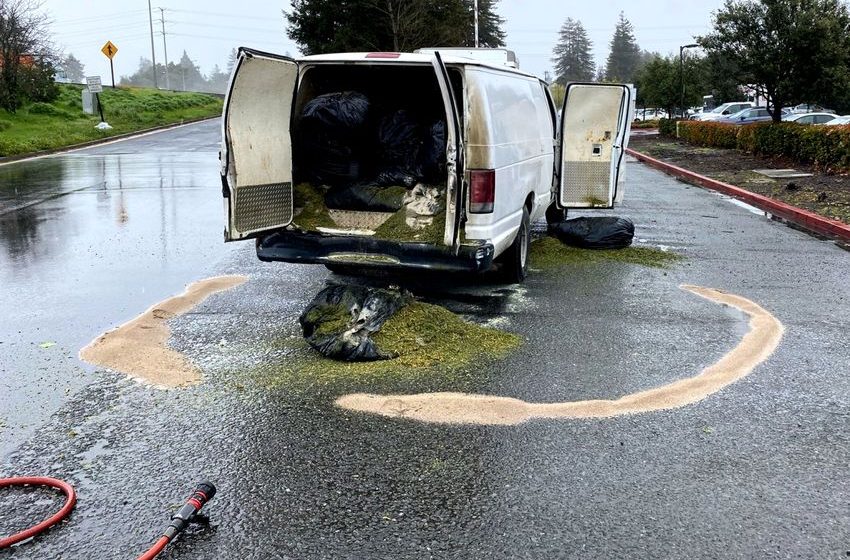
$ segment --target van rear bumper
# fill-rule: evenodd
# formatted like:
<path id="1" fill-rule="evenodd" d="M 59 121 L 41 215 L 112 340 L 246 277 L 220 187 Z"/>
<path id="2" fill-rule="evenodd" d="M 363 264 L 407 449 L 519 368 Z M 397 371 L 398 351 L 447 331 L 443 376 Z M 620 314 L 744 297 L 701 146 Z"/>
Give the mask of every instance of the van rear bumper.
<path id="1" fill-rule="evenodd" d="M 378 268 L 438 270 L 464 272 L 483 272 L 491 267 L 494 256 L 494 247 L 491 243 L 480 241 L 469 242 L 460 246 L 457 256 L 447 247 L 424 243 L 406 243 L 383 240 L 364 236 L 338 236 L 323 234 L 280 231 L 259 239 L 256 248 L 258 258 L 263 261 L 279 261 L 297 263 L 332 264 L 344 264 Z"/>

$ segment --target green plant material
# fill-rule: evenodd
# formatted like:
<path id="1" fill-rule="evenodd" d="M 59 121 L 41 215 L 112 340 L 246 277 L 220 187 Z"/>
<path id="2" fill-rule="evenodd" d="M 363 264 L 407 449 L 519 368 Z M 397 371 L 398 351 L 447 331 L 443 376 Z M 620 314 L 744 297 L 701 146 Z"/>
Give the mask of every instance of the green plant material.
<path id="1" fill-rule="evenodd" d="M 608 207 L 608 201 L 593 196 L 589 196 L 585 198 L 584 202 L 588 204 L 593 207 Z"/>
<path id="2" fill-rule="evenodd" d="M 579 266 L 608 261 L 613 261 L 644 266 L 654 268 L 665 268 L 681 259 L 681 255 L 649 247 L 629 247 L 621 249 L 586 249 L 569 246 L 550 236 L 532 242 L 529 257 L 530 266 L 538 268 L 549 269 L 565 266 Z"/>
<path id="3" fill-rule="evenodd" d="M 300 336 L 281 339 L 274 345 L 287 349 L 288 354 L 284 362 L 261 366 L 259 373 L 272 386 L 304 382 L 325 385 L 341 381 L 364 382 L 375 382 L 385 378 L 400 379 L 417 378 L 438 372 L 443 377 L 458 375 L 474 364 L 476 371 L 481 362 L 500 359 L 522 344 L 522 338 L 518 335 L 470 323 L 445 308 L 420 302 L 414 302 L 404 307 L 386 321 L 380 330 L 372 336 L 380 349 L 397 355 L 395 359 L 366 362 L 340 362 L 325 358 L 312 350 Z"/>
<path id="4" fill-rule="evenodd" d="M 659 134 L 666 136 L 676 136 L 676 124 L 680 119 L 667 119 L 663 118 L 658 120 L 658 126 Z"/>
<path id="5" fill-rule="evenodd" d="M 651 119 L 653 120 L 638 121 L 631 124 L 631 129 L 651 129 L 658 128 L 660 119 Z"/>
<path id="6" fill-rule="evenodd" d="M 314 307 L 306 314 L 305 319 L 314 324 L 318 324 L 315 334 L 322 335 L 339 334 L 350 328 L 352 320 L 351 313 L 346 305 L 340 304 L 332 305 L 328 304 Z"/>
<path id="7" fill-rule="evenodd" d="M 737 145 L 737 135 L 740 128 L 734 124 L 713 122 L 691 121 L 683 121 L 679 123 L 679 137 L 687 142 L 701 146 L 720 148 L 735 148 Z"/>
<path id="8" fill-rule="evenodd" d="M 52 341 L 47 341 L 40 344 L 39 345 L 40 348 L 45 349 L 51 348 L 51 347 L 56 345 L 56 343 Z"/>
<path id="9" fill-rule="evenodd" d="M 0 109 L 0 120 L 10 124 L 0 126 L 4 130 L 0 138 L 0 157 L 59 148 L 75 144 L 162 125 L 179 123 L 185 120 L 220 115 L 222 107 L 222 99 L 211 95 L 185 92 L 167 92 L 150 89 L 130 88 L 105 88 L 100 95 L 105 118 L 113 128 L 107 131 L 98 130 L 93 127 L 100 121 L 100 115 L 88 115 L 82 112 L 81 97 L 82 86 L 74 84 L 58 84 L 58 97 L 49 102 L 29 103 L 13 114 Z"/>
<path id="10" fill-rule="evenodd" d="M 295 186 L 293 203 L 298 212 L 293 221 L 294 225 L 306 231 L 315 231 L 320 227 L 332 228 L 337 226 L 330 216 L 329 211 L 325 203 L 324 198 L 327 187 L 316 187 L 309 183 L 301 183 Z"/>
<path id="11" fill-rule="evenodd" d="M 777 123 L 767 122 L 741 126 L 710 122 L 688 121 L 680 123 L 680 138 L 692 144 L 717 148 L 736 148 L 746 152 L 770 157 L 781 156 L 802 163 L 810 163 L 819 169 L 829 171 L 843 171 L 850 170 L 850 126 L 833 126 L 801 125 L 793 122 Z"/>
<path id="12" fill-rule="evenodd" d="M 375 238 L 397 241 L 426 243 L 435 245 L 442 244 L 445 231 L 446 214 L 445 210 L 433 217 L 431 224 L 421 229 L 415 229 L 406 224 L 406 209 L 402 208 L 375 230 Z"/>

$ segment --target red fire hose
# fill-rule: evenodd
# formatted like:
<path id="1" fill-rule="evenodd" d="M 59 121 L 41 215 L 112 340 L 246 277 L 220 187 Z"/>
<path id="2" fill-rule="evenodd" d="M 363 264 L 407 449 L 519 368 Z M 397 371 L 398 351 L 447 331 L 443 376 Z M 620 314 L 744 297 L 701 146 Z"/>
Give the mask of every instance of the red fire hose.
<path id="1" fill-rule="evenodd" d="M 0 549 L 6 548 L 39 534 L 68 516 L 76 504 L 76 495 L 72 486 L 64 481 L 49 477 L 14 477 L 12 478 L 0 478 L 0 488 L 15 486 L 23 486 L 30 485 L 51 487 L 61 490 L 66 496 L 66 502 L 58 512 L 35 526 L 5 538 L 0 538 Z"/>
<path id="2" fill-rule="evenodd" d="M 59 489 L 66 495 L 66 501 L 60 511 L 44 521 L 30 528 L 7 537 L 0 539 L 0 549 L 6 548 L 40 534 L 69 515 L 76 503 L 76 495 L 72 486 L 64 481 L 49 477 L 15 477 L 11 478 L 0 478 L 0 488 L 15 486 L 24 486 L 28 485 L 45 486 Z M 152 560 L 164 549 L 167 544 L 195 519 L 200 509 L 215 495 L 216 490 L 213 484 L 208 482 L 201 482 L 183 506 L 172 515 L 171 522 L 164 532 L 162 536 L 149 550 L 139 557 L 139 560 Z"/>

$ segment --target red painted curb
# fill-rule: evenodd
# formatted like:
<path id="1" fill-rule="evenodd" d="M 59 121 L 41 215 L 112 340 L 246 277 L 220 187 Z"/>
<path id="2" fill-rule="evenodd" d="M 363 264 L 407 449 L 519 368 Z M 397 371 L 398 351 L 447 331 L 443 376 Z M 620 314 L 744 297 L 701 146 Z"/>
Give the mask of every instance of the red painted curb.
<path id="1" fill-rule="evenodd" d="M 819 234 L 840 239 L 844 241 L 850 241 L 850 226 L 842 222 L 821 216 L 813 212 L 790 205 L 768 197 L 745 190 L 739 187 L 706 177 L 680 167 L 659 160 L 629 148 L 625 152 L 646 164 L 689 183 L 734 197 L 760 209 Z"/>

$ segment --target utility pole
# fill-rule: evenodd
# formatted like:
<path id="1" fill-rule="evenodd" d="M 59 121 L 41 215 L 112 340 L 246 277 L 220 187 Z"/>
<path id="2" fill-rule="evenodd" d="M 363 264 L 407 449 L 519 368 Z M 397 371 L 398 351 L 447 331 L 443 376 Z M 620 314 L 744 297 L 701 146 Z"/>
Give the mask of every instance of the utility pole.
<path id="1" fill-rule="evenodd" d="M 167 45 L 166 38 L 165 25 L 164 14 L 165 8 L 159 7 L 161 14 L 160 19 L 162 30 L 163 45 L 165 62 L 166 89 L 170 90 L 170 80 L 168 68 Z"/>
<path id="2" fill-rule="evenodd" d="M 474 44 L 475 48 L 479 48 L 479 23 L 478 19 L 479 13 L 478 0 L 474 0 Z"/>
<path id="3" fill-rule="evenodd" d="M 150 32 L 152 63 L 153 82 L 155 90 L 158 89 L 157 80 L 156 61 L 155 57 L 154 40 L 153 26 L 152 19 L 152 11 L 151 4 L 150 0 L 148 0 Z"/>

